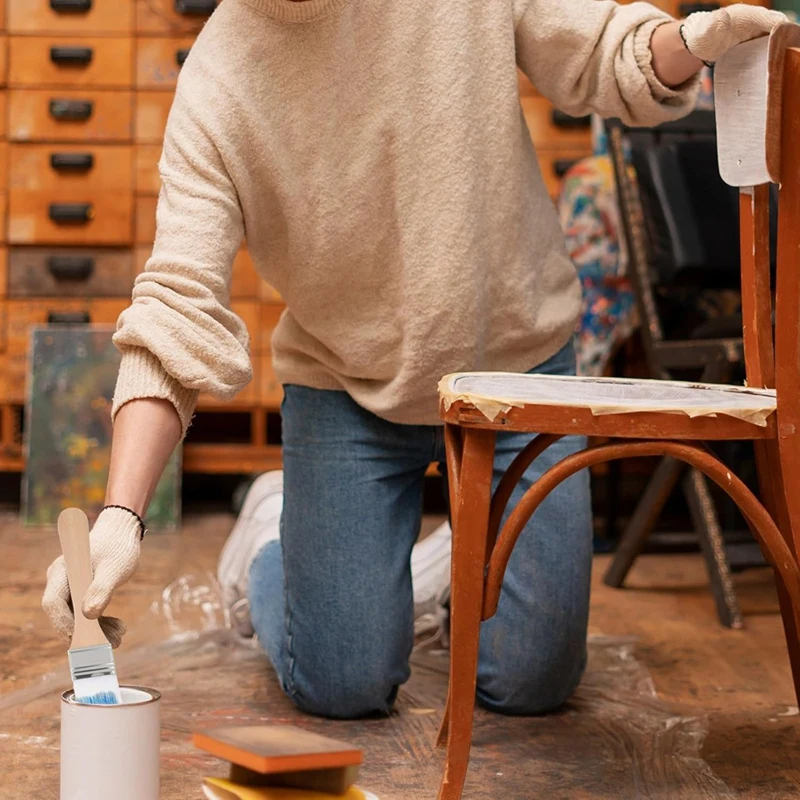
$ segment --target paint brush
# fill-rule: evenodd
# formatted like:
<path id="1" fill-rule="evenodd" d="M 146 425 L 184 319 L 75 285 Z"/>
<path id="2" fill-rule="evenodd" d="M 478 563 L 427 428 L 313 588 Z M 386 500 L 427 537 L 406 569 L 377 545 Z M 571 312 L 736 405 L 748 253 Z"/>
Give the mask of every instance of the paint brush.
<path id="1" fill-rule="evenodd" d="M 110 705 L 122 703 L 111 645 L 106 638 L 97 620 L 87 619 L 81 611 L 84 599 L 92 580 L 92 570 L 88 519 L 82 511 L 76 508 L 63 510 L 58 519 L 58 531 L 66 568 L 75 620 L 73 636 L 68 654 L 76 701 L 86 704 Z"/>

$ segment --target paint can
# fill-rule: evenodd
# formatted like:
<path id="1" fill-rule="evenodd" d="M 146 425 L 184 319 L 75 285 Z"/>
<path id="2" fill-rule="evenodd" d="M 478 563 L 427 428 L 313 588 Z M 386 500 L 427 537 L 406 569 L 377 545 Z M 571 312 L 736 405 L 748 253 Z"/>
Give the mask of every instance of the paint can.
<path id="1" fill-rule="evenodd" d="M 121 686 L 122 705 L 95 705 L 75 703 L 73 689 L 61 694 L 61 747 L 60 800 L 159 800 L 160 692 L 145 687 Z"/>

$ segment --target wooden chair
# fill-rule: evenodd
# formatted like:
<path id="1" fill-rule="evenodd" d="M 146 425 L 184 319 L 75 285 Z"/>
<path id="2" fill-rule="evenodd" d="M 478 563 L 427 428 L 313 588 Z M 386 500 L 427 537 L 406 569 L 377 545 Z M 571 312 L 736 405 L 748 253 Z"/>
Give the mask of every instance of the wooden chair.
<path id="1" fill-rule="evenodd" d="M 441 412 L 445 427 L 453 535 L 451 590 L 451 657 L 448 699 L 438 743 L 448 746 L 439 800 L 457 800 L 462 796 L 472 738 L 480 624 L 495 614 L 506 567 L 517 538 L 544 498 L 565 479 L 580 470 L 605 461 L 640 456 L 670 456 L 699 470 L 734 499 L 775 571 L 795 687 L 800 698 L 800 570 L 796 556 L 800 538 L 800 306 L 800 71 L 800 28 L 789 24 L 779 27 L 771 37 L 740 45 L 719 61 L 716 70 L 717 116 L 720 172 L 728 184 L 739 186 L 744 343 L 748 387 L 702 384 L 479 373 L 448 375 L 440 384 Z M 569 456 L 542 475 L 501 524 L 514 487 L 535 458 L 561 436 L 578 434 L 612 440 Z M 714 440 L 753 440 L 756 450 L 763 503 L 702 444 Z M 498 431 L 528 432 L 535 436 L 514 461 L 491 496 L 495 438 Z M 780 184 L 774 348 L 772 338 L 769 260 L 769 181 Z"/>

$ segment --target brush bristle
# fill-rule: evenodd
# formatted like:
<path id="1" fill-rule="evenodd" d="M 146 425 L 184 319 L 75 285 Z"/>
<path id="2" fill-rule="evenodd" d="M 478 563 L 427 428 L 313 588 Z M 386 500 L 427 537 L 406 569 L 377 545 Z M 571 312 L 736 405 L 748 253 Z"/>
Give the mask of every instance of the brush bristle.
<path id="1" fill-rule="evenodd" d="M 107 705 L 122 704 L 122 699 L 118 681 L 115 675 L 102 675 L 74 680 L 74 698 L 75 702 L 86 704 Z"/>
<path id="2" fill-rule="evenodd" d="M 106 691 L 86 697 L 82 697 L 77 701 L 83 704 L 110 705 L 114 705 L 119 704 L 119 701 L 112 692 Z"/>

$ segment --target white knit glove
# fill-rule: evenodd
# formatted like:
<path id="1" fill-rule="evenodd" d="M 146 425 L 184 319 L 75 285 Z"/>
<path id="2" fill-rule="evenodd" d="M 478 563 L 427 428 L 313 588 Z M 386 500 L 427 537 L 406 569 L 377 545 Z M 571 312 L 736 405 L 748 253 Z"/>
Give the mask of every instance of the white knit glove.
<path id="1" fill-rule="evenodd" d="M 783 12 L 768 10 L 762 7 L 744 4 L 735 4 L 711 12 L 696 12 L 688 16 L 681 27 L 681 33 L 686 47 L 693 56 L 707 63 L 712 63 L 731 48 L 742 43 L 768 34 L 778 25 L 789 20 Z"/>
<path id="2" fill-rule="evenodd" d="M 93 580 L 87 591 L 82 610 L 87 618 L 98 619 L 103 630 L 113 647 L 118 647 L 126 629 L 124 623 L 117 618 L 101 616 L 116 588 L 127 581 L 138 567 L 142 529 L 138 519 L 128 511 L 114 507 L 104 509 L 100 514 L 90 535 L 90 546 L 93 570 Z M 66 639 L 72 638 L 74 619 L 66 570 L 63 556 L 56 559 L 48 568 L 47 579 L 42 605 L 58 632 Z"/>

